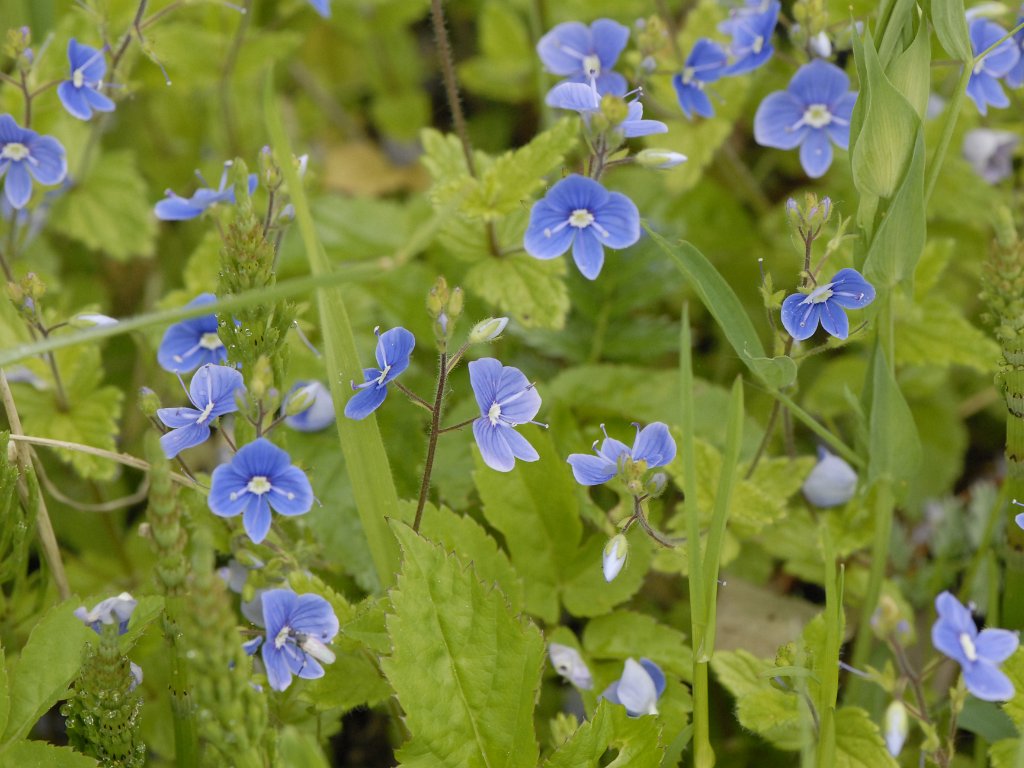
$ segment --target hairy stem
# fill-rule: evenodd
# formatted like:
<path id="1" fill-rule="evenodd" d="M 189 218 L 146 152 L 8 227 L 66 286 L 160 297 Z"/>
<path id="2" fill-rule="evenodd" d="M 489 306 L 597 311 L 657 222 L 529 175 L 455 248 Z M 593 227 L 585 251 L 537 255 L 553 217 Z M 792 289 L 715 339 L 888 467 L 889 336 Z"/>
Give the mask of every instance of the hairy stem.
<path id="1" fill-rule="evenodd" d="M 413 526 L 413 530 L 418 532 L 429 490 L 437 440 L 440 433 L 440 424 L 448 372 L 447 359 L 447 352 L 442 352 L 439 361 L 437 388 L 434 402 L 426 457 L 417 506 Z"/>

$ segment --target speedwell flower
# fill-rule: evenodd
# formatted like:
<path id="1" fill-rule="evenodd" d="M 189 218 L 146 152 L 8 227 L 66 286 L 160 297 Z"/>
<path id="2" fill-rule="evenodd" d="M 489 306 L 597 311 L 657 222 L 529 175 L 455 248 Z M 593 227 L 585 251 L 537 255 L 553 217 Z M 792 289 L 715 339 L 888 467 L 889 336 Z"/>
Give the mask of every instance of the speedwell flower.
<path id="1" fill-rule="evenodd" d="M 83 605 L 74 611 L 73 615 L 79 619 L 98 634 L 102 632 L 102 625 L 109 625 L 118 624 L 118 634 L 124 634 L 127 630 L 129 620 L 137 604 L 136 600 L 126 591 L 117 596 L 105 599 L 88 611 Z"/>
<path id="2" fill-rule="evenodd" d="M 266 641 L 262 645 L 262 656 L 271 688 L 282 692 L 290 686 L 293 675 L 306 679 L 317 679 L 324 675 L 323 663 L 332 663 L 336 656 L 327 646 L 339 631 L 339 622 L 329 602 L 320 595 L 310 593 L 300 595 L 288 589 L 272 589 L 262 593 L 263 614 L 266 630 Z"/>
<path id="3" fill-rule="evenodd" d="M 843 309 L 861 309 L 870 304 L 875 297 L 875 290 L 855 269 L 847 268 L 839 271 L 830 282 L 820 284 L 808 294 L 799 293 L 790 295 L 784 300 L 781 311 L 781 319 L 784 327 L 795 340 L 802 341 L 812 336 L 819 324 L 830 334 L 840 339 L 845 339 L 849 331 L 849 322 Z"/>
<path id="4" fill-rule="evenodd" d="M 335 413 L 333 401 L 330 391 L 324 384 L 318 381 L 298 381 L 284 398 L 282 410 L 286 415 L 285 424 L 299 432 L 314 432 L 323 430 L 335 422 Z"/>
<path id="5" fill-rule="evenodd" d="M 1021 57 L 1021 51 L 1017 42 L 1011 38 L 1005 40 L 974 65 L 966 91 L 976 105 L 981 114 L 987 114 L 988 105 L 999 108 L 1006 108 L 1010 103 L 998 79 L 1008 75 L 1018 63 Z M 1007 35 L 1007 31 L 1000 25 L 982 18 L 976 18 L 971 21 L 969 29 L 973 55 L 976 57 Z"/>
<path id="6" fill-rule="evenodd" d="M 594 80 L 600 94 L 610 93 L 620 96 L 627 92 L 627 82 L 621 74 L 611 71 L 628 40 L 629 28 L 610 19 L 597 19 L 589 27 L 579 22 L 567 22 L 558 25 L 541 38 L 536 47 L 538 54 L 547 70 L 552 73 L 567 78 L 567 82 L 587 83 Z"/>
<path id="7" fill-rule="evenodd" d="M 763 146 L 785 149 L 793 149 L 799 146 L 801 164 L 809 177 L 818 178 L 826 172 L 831 164 L 833 155 L 832 143 L 846 150 L 849 143 L 850 121 L 857 94 L 849 91 L 849 79 L 843 70 L 833 64 L 817 59 L 797 70 L 786 91 L 773 92 L 763 100 L 755 114 L 754 125 L 755 140 Z"/>
<path id="8" fill-rule="evenodd" d="M 591 117 L 601 111 L 602 98 L 593 82 L 588 84 L 571 82 L 557 85 L 547 94 L 546 103 L 550 106 L 579 112 L 588 124 Z M 625 119 L 612 128 L 627 138 L 643 136 L 659 133 L 665 133 L 669 130 L 666 124 L 658 120 L 643 119 L 643 106 L 637 98 L 627 103 L 627 113 Z"/>
<path id="9" fill-rule="evenodd" d="M 473 432 L 484 462 L 493 469 L 505 472 L 513 469 L 516 459 L 533 462 L 539 459 L 539 454 L 514 428 L 525 423 L 541 424 L 532 420 L 539 410 L 541 399 L 534 386 L 519 369 L 503 365 L 494 358 L 482 358 L 469 363 L 470 383 L 482 415 L 473 422 Z"/>
<path id="10" fill-rule="evenodd" d="M 308 0 L 310 4 L 319 15 L 324 18 L 330 18 L 331 13 L 330 4 L 330 0 Z"/>
<path id="11" fill-rule="evenodd" d="M 312 505 L 313 495 L 309 480 L 301 470 L 291 464 L 289 455 L 265 438 L 259 438 L 240 449 L 229 463 L 217 467 L 212 474 L 208 505 L 213 513 L 222 517 L 232 517 L 242 513 L 245 531 L 254 543 L 260 543 L 266 536 L 271 526 L 271 509 L 283 515 L 294 516 L 308 512 Z"/>
<path id="12" fill-rule="evenodd" d="M 166 190 L 167 197 L 156 204 L 155 211 L 157 218 L 166 221 L 190 220 L 196 218 L 213 206 L 219 203 L 227 203 L 232 204 L 236 202 L 234 186 L 228 184 L 228 176 L 232 161 L 226 161 L 224 167 L 218 189 L 214 190 L 208 186 L 201 187 L 189 198 L 181 197 L 170 190 Z M 254 192 L 258 183 L 258 175 L 253 173 L 248 176 L 248 187 L 250 195 Z M 201 182 L 206 186 L 206 181 L 199 176 Z"/>
<path id="13" fill-rule="evenodd" d="M 773 54 L 774 49 L 771 43 L 771 38 L 778 20 L 781 4 L 776 0 L 748 0 L 743 8 L 732 9 L 728 20 L 719 25 L 719 30 L 732 36 L 732 41 L 729 47 L 729 54 L 733 62 L 724 74 L 736 75 L 752 71 L 767 62 Z"/>
<path id="14" fill-rule="evenodd" d="M 1002 629 L 989 628 L 979 632 L 970 611 L 964 606 L 950 592 L 946 591 L 938 595 L 935 602 L 938 618 L 932 628 L 932 641 L 935 648 L 961 665 L 966 686 L 969 692 L 979 699 L 989 701 L 1004 701 L 1013 698 L 1015 691 L 1011 680 L 998 668 L 999 664 L 1011 656 L 1018 647 L 1019 639 L 1017 633 Z"/>
<path id="15" fill-rule="evenodd" d="M 164 334 L 158 349 L 157 356 L 159 365 L 166 370 L 173 373 L 189 372 L 206 363 L 219 364 L 227 359 L 227 351 L 218 335 L 218 322 L 215 313 L 188 319 L 171 325 Z M 216 302 L 216 296 L 211 293 L 202 293 L 185 306 L 192 307 Z"/>
<path id="16" fill-rule="evenodd" d="M 666 681 L 664 674 L 658 665 L 649 659 L 642 658 L 639 663 L 631 658 L 627 658 L 621 678 L 608 686 L 600 696 L 615 704 L 619 704 L 625 707 L 628 714 L 633 717 L 658 713 L 657 702 L 665 689 Z"/>
<path id="17" fill-rule="evenodd" d="M 695 44 L 687 58 L 682 72 L 675 75 L 672 80 L 680 107 L 687 118 L 691 118 L 694 113 L 703 117 L 713 117 L 714 110 L 710 100 L 704 91 L 706 84 L 717 80 L 724 75 L 728 57 L 725 51 L 718 43 L 706 38 L 701 38 Z"/>
<path id="18" fill-rule="evenodd" d="M 596 181 L 579 175 L 573 174 L 555 184 L 543 199 L 535 203 L 531 210 L 529 223 L 524 238 L 524 248 L 531 256 L 541 259 L 557 258 L 572 246 L 573 258 L 584 277 L 593 280 L 598 276 L 603 265 L 605 246 L 620 249 L 635 244 L 640 236 L 639 213 L 635 204 L 623 194 L 606 190 Z"/>
<path id="19" fill-rule="evenodd" d="M 970 164 L 975 172 L 990 184 L 995 184 L 1010 176 L 1013 172 L 1012 163 L 1013 154 L 1021 139 L 1017 132 L 979 128 L 968 131 L 965 135 L 962 147 L 962 155 Z"/>
<path id="20" fill-rule="evenodd" d="M 41 136 L 34 131 L 20 127 L 10 115 L 0 115 L 0 177 L 5 176 L 4 191 L 7 200 L 14 209 L 22 209 L 31 198 L 32 178 L 44 185 L 55 185 L 63 181 L 67 172 L 65 150 L 57 140 L 49 136 Z"/>
<path id="21" fill-rule="evenodd" d="M 552 665 L 558 674 L 577 688 L 588 690 L 593 689 L 593 681 L 590 671 L 578 651 L 572 647 L 553 642 L 548 645 L 549 657 Z"/>
<path id="22" fill-rule="evenodd" d="M 381 334 L 378 327 L 373 330 L 378 337 L 375 355 L 379 368 L 364 368 L 365 383 L 358 385 L 352 384 L 353 389 L 359 390 L 347 401 L 344 413 L 346 417 L 356 420 L 361 420 L 377 409 L 383 402 L 387 394 L 387 385 L 408 367 L 415 344 L 415 339 L 412 333 L 401 327 L 396 327 Z"/>
<path id="23" fill-rule="evenodd" d="M 230 367 L 211 364 L 206 364 L 195 373 L 191 381 L 188 396 L 194 407 L 161 408 L 157 412 L 157 417 L 172 430 L 159 439 L 166 458 L 172 459 L 182 451 L 205 442 L 211 435 L 210 424 L 219 416 L 237 411 L 236 394 L 245 389 L 241 373 Z"/>
<path id="24" fill-rule="evenodd" d="M 617 475 L 623 462 L 627 460 L 634 462 L 645 461 L 648 468 L 664 466 L 672 461 L 676 453 L 676 446 L 667 426 L 660 422 L 653 422 L 641 430 L 637 424 L 637 433 L 632 448 L 606 434 L 599 450 L 597 440 L 592 447 L 597 456 L 586 454 L 571 454 L 567 460 L 571 467 L 576 481 L 582 485 L 589 486 L 598 485 L 607 482 Z"/>
<path id="25" fill-rule="evenodd" d="M 67 52 L 70 66 L 70 79 L 64 81 L 59 84 L 57 90 L 58 97 L 65 108 L 72 116 L 82 120 L 90 120 L 94 111 L 107 112 L 114 111 L 115 103 L 100 91 L 107 64 L 104 55 L 104 49 L 97 49 L 79 43 L 73 38 L 69 40 Z"/>

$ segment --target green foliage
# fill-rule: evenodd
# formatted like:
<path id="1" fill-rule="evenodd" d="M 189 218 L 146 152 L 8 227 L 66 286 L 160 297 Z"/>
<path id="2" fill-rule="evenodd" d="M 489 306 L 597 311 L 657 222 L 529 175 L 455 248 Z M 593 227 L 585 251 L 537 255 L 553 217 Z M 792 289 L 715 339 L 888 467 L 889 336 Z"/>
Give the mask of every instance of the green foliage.
<path id="1" fill-rule="evenodd" d="M 924 4 L 934 27 L 937 37 L 948 55 L 960 61 L 969 62 L 973 59 L 973 55 L 964 10 L 963 0 L 930 0 Z"/>
<path id="2" fill-rule="evenodd" d="M 871 482 L 883 477 L 899 482 L 908 480 L 916 470 L 921 460 L 921 445 L 911 411 L 888 366 L 886 356 L 880 344 L 876 348 L 871 368 L 868 391 L 870 395 L 870 436 L 868 477 Z"/>
<path id="3" fill-rule="evenodd" d="M 534 84 L 535 69 L 533 44 L 524 21 L 513 7 L 497 0 L 487 0 L 479 14 L 479 55 L 469 58 L 458 66 L 458 74 L 467 90 L 488 98 L 502 101 L 517 102 L 528 97 Z"/>
<path id="4" fill-rule="evenodd" d="M 7 764 L 21 768 L 94 768 L 99 764 L 93 759 L 79 753 L 67 747 L 60 747 L 37 741 L 17 741 L 0 749 L 0 758 Z"/>
<path id="5" fill-rule="evenodd" d="M 490 259 L 476 263 L 467 273 L 465 280 L 466 287 L 487 301 L 500 312 L 512 316 L 521 326 L 559 329 L 563 327 L 569 311 L 569 294 L 564 280 L 567 270 L 565 260 L 538 260 L 524 254 L 515 254 L 499 259 Z"/>
<path id="6" fill-rule="evenodd" d="M 659 622 L 649 615 L 627 610 L 617 610 L 594 618 L 588 622 L 583 635 L 582 644 L 587 654 L 596 659 L 612 659 L 622 661 L 637 654 L 637 638 L 643 638 L 643 655 L 654 661 L 666 672 L 689 680 L 692 673 L 692 651 L 683 633 Z"/>
<path id="7" fill-rule="evenodd" d="M 629 718 L 622 707 L 611 705 L 602 700 L 591 719 L 579 726 L 570 740 L 560 746 L 543 764 L 543 768 L 595 768 L 605 765 L 610 768 L 660 768 L 665 748 L 660 744 L 661 734 L 655 717 Z M 601 761 L 601 757 L 609 747 L 618 751 L 617 757 L 611 762 L 606 764 Z"/>

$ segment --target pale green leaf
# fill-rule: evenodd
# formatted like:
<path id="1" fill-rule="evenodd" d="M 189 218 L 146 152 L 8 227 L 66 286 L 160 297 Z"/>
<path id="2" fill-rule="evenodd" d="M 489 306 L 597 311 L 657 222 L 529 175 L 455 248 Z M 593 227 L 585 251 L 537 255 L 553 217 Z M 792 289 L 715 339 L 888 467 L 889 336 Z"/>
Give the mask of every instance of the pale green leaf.
<path id="1" fill-rule="evenodd" d="M 989 747 L 988 754 L 991 768 L 1017 768 L 1024 756 L 1024 739 L 1018 738 L 1007 738 L 994 743 Z"/>
<path id="2" fill-rule="evenodd" d="M 4 733 L 7 726 L 10 707 L 10 689 L 8 683 L 8 675 L 6 665 L 6 657 L 2 645 L 0 645 L 0 736 Z"/>
<path id="3" fill-rule="evenodd" d="M 277 759 L 282 766 L 301 766 L 305 768 L 329 768 L 329 764 L 313 733 L 302 733 L 295 726 L 285 726 L 279 730 L 277 742 Z"/>
<path id="4" fill-rule="evenodd" d="M 534 83 L 534 52 L 528 29 L 524 21 L 509 4 L 495 0 L 488 0 L 478 14 L 480 55 L 470 58 L 459 65 L 458 70 L 461 81 L 467 90 L 488 98 L 500 101 L 519 102 L 530 96 Z"/>
<path id="5" fill-rule="evenodd" d="M 9 745 L 7 748 L 0 750 L 0 764 L 20 768 L 95 768 L 99 765 L 96 760 L 75 751 L 69 747 L 61 747 L 39 741 L 19 741 Z"/>
<path id="6" fill-rule="evenodd" d="M 582 723 L 569 740 L 560 746 L 543 764 L 544 768 L 596 768 L 604 764 L 601 759 L 608 748 L 612 748 L 618 751 L 616 759 L 608 764 L 608 768 L 656 768 L 660 766 L 664 749 L 660 744 L 661 733 L 655 717 L 629 718 L 622 707 L 601 701 L 591 719 Z"/>
<path id="7" fill-rule="evenodd" d="M 963 0 L 928 0 L 924 5 L 929 14 L 937 36 L 943 48 L 950 57 L 964 62 L 970 62 L 973 57 Z"/>
<path id="8" fill-rule="evenodd" d="M 920 464 L 922 451 L 919 435 L 910 409 L 898 385 L 890 372 L 886 358 L 880 344 L 877 344 L 872 364 L 869 460 L 868 474 L 870 483 L 884 476 L 898 482 L 909 480 Z"/>
<path id="9" fill-rule="evenodd" d="M 678 630 L 660 623 L 649 615 L 627 610 L 619 610 L 591 619 L 585 628 L 582 640 L 583 649 L 592 658 L 622 660 L 637 656 L 637 638 L 643 638 L 642 655 L 656 662 L 665 671 L 689 681 L 692 674 L 692 650 L 685 635 Z"/>
<path id="10" fill-rule="evenodd" d="M 1012 656 L 1001 665 L 1001 669 L 1014 685 L 1015 693 L 1014 697 L 1002 705 L 1003 710 L 1012 720 L 1020 732 L 1024 732 L 1024 648 L 1018 648 Z"/>
<path id="11" fill-rule="evenodd" d="M 576 617 L 600 616 L 634 596 L 642 587 L 652 560 L 652 549 L 654 545 L 637 525 L 627 535 L 629 549 L 626 564 L 620 574 L 609 584 L 604 578 L 602 568 L 603 549 L 607 542 L 607 537 L 599 534 L 592 535 L 580 544 L 575 556 L 565 569 L 562 599 L 567 610 Z"/>
<path id="12" fill-rule="evenodd" d="M 911 44 L 887 65 L 886 73 L 891 83 L 907 100 L 917 114 L 920 120 L 924 120 L 929 97 L 931 74 L 931 65 L 929 27 L 924 23 L 918 25 L 918 30 Z"/>
<path id="13" fill-rule="evenodd" d="M 800 720 L 801 714 L 796 693 L 783 692 L 771 686 L 767 677 L 773 665 L 742 650 L 734 652 L 717 651 L 711 661 L 711 666 L 718 680 L 737 699 L 737 717 L 743 726 L 757 733 L 781 749 L 798 750 L 803 742 L 804 735 Z"/>
<path id="14" fill-rule="evenodd" d="M 557 329 L 563 328 L 569 309 L 568 290 L 565 283 L 566 263 L 564 259 L 540 260 L 524 254 L 516 254 L 499 259 L 489 258 L 475 264 L 465 276 L 465 286 L 495 307 L 499 312 L 509 315 L 521 326 Z"/>
<path id="15" fill-rule="evenodd" d="M 842 707 L 837 710 L 835 716 L 836 768 L 895 768 L 899 765 L 888 751 L 877 724 L 873 722 L 866 711 L 857 707 Z"/>
<path id="16" fill-rule="evenodd" d="M 901 364 L 943 367 L 959 365 L 975 369 L 982 374 L 989 374 L 999 357 L 999 346 L 990 336 L 973 325 L 963 315 L 962 309 L 950 304 L 948 300 L 933 295 L 912 304 L 908 301 L 899 303 L 898 321 L 895 326 L 895 336 Z"/>

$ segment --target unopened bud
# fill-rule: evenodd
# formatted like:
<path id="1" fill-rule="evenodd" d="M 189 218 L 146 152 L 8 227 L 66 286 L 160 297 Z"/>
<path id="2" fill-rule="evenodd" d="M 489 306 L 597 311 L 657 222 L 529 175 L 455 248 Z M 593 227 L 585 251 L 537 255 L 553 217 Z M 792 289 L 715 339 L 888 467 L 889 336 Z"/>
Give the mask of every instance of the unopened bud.
<path id="1" fill-rule="evenodd" d="M 508 323 L 508 317 L 498 317 L 485 319 L 476 324 L 470 332 L 468 339 L 471 344 L 487 342 L 493 341 L 500 337 Z"/>
<path id="2" fill-rule="evenodd" d="M 600 112 L 610 126 L 616 126 L 625 121 L 628 116 L 628 107 L 625 101 L 621 98 L 609 93 L 602 97 L 600 108 Z"/>
<path id="3" fill-rule="evenodd" d="M 884 735 L 887 748 L 892 757 L 897 757 L 901 751 L 909 731 L 909 720 L 905 705 L 900 700 L 894 700 L 887 708 L 884 718 Z"/>
<path id="4" fill-rule="evenodd" d="M 78 328 L 103 327 L 117 325 L 119 321 L 103 314 L 93 313 L 81 313 L 71 318 L 68 322 L 72 326 Z"/>
<path id="5" fill-rule="evenodd" d="M 651 169 L 662 170 L 670 169 L 679 165 L 688 160 L 687 156 L 670 150 L 657 148 L 643 149 L 635 155 L 635 161 L 643 167 Z"/>
<path id="6" fill-rule="evenodd" d="M 157 410 L 162 406 L 159 396 L 153 390 L 148 387 L 143 387 L 139 389 L 138 402 L 140 409 L 147 418 L 155 418 Z"/>
<path id="7" fill-rule="evenodd" d="M 255 364 L 249 388 L 254 397 L 258 400 L 263 399 L 269 392 L 273 383 L 273 376 L 272 367 L 269 358 L 262 354 L 257 360 Z"/>
<path id="8" fill-rule="evenodd" d="M 617 534 L 608 541 L 603 551 L 603 560 L 602 564 L 603 574 L 607 582 L 613 581 L 621 571 L 625 564 L 628 552 L 628 541 L 623 534 Z"/>
<path id="9" fill-rule="evenodd" d="M 853 497 L 856 491 L 858 478 L 857 474 L 845 460 L 831 453 L 822 447 L 818 451 L 819 459 L 802 486 L 802 491 L 808 502 L 819 508 L 827 508 L 843 505 Z"/>
<path id="10" fill-rule="evenodd" d="M 280 185 L 282 181 L 280 169 L 275 160 L 272 149 L 268 146 L 264 146 L 258 156 L 259 175 L 268 189 L 275 189 Z"/>

